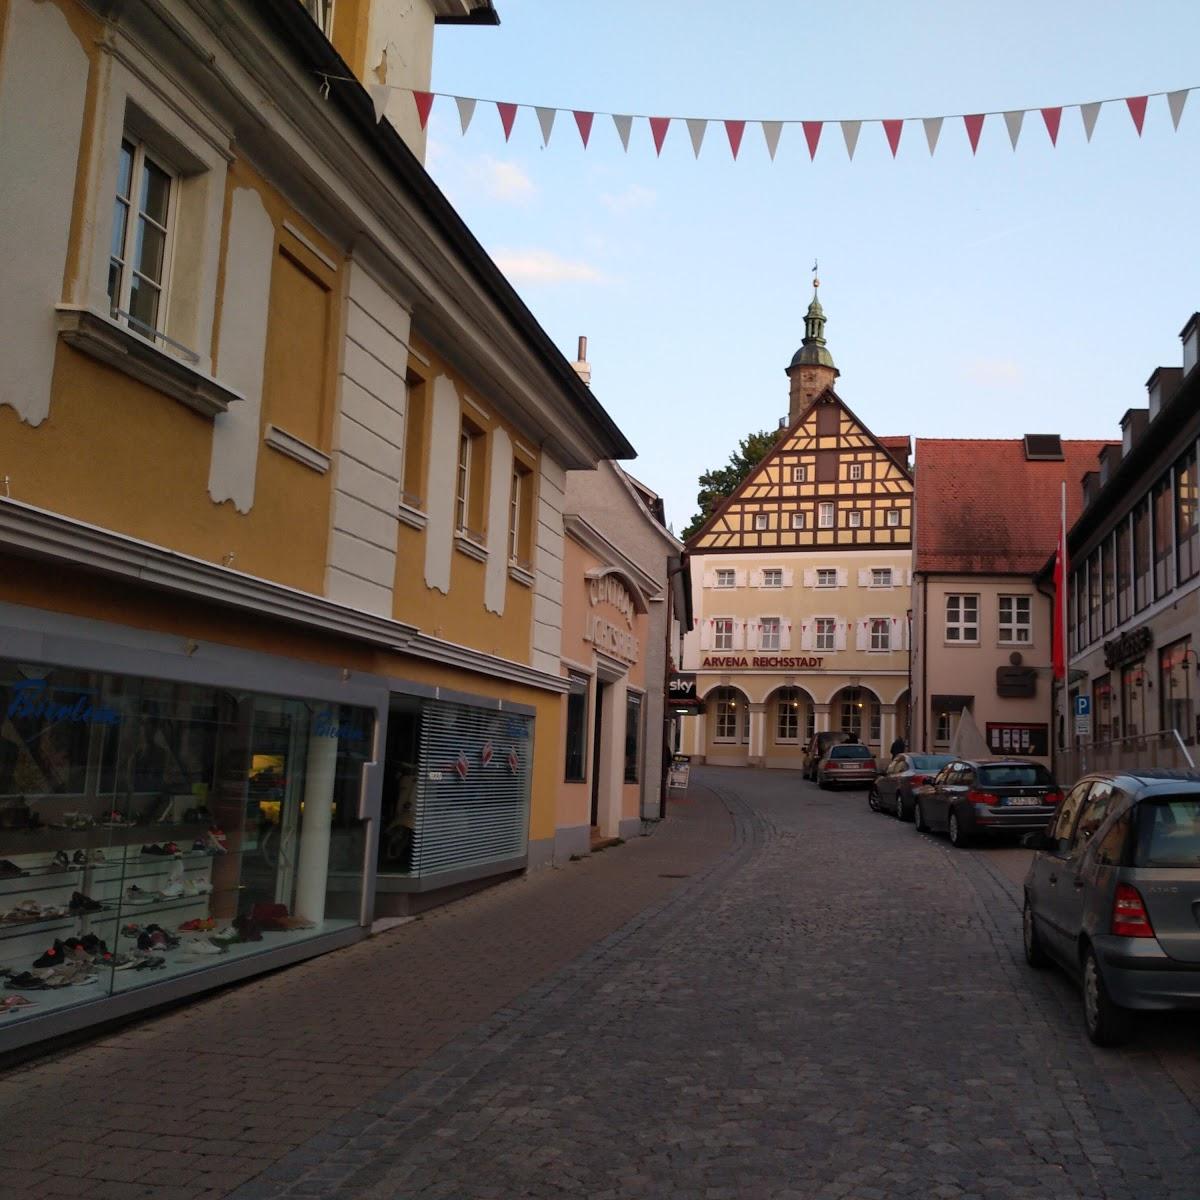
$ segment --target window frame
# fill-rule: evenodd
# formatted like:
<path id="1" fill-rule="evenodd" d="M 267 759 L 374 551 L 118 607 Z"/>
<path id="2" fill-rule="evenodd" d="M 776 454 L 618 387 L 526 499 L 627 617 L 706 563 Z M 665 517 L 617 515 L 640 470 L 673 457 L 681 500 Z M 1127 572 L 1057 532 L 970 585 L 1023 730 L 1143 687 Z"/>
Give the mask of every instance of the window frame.
<path id="1" fill-rule="evenodd" d="M 813 618 L 814 624 L 814 649 L 825 653 L 834 652 L 836 648 L 837 626 L 837 618 L 830 616 L 816 616 Z M 828 644 L 823 644 L 822 638 L 827 636 Z M 822 626 L 827 624 L 827 628 L 823 633 Z"/>
<path id="2" fill-rule="evenodd" d="M 836 529 L 837 508 L 836 503 L 832 501 L 820 501 L 818 505 L 818 529 Z"/>
<path id="3" fill-rule="evenodd" d="M 775 740 L 776 744 L 800 744 L 800 691 L 796 688 L 783 688 L 776 695 L 776 707 Z M 791 728 L 790 734 L 785 731 L 785 724 Z"/>
<path id="4" fill-rule="evenodd" d="M 863 528 L 863 513 L 861 509 L 857 508 L 852 508 L 847 511 L 847 524 L 848 528 Z"/>
<path id="5" fill-rule="evenodd" d="M 794 511 L 791 515 L 791 530 L 803 530 L 807 528 L 806 515 L 804 511 Z"/>
<path id="6" fill-rule="evenodd" d="M 625 701 L 624 759 L 624 784 L 635 784 L 640 781 L 641 749 L 643 740 L 642 731 L 644 711 L 643 694 L 627 689 Z"/>
<path id="7" fill-rule="evenodd" d="M 456 463 L 455 520 L 455 535 L 480 547 L 486 547 L 487 493 L 488 488 L 487 467 L 488 433 L 464 412 L 460 418 L 458 459 Z"/>
<path id="8" fill-rule="evenodd" d="M 782 647 L 782 639 L 783 625 L 782 618 L 778 616 L 761 616 L 759 620 L 759 648 L 768 651 L 779 652 Z M 767 630 L 769 623 L 772 631 L 773 644 L 768 645 L 767 640 L 768 635 Z"/>
<path id="9" fill-rule="evenodd" d="M 837 568 L 815 568 L 815 581 L 814 585 L 816 588 L 831 589 L 838 587 L 838 573 Z M 823 576 L 832 576 L 832 582 L 823 582 Z"/>
<path id="10" fill-rule="evenodd" d="M 719 651 L 732 651 L 735 631 L 735 620 L 732 616 L 713 617 L 713 649 Z M 724 637 L 728 637 L 728 644 L 723 645 L 720 640 Z"/>
<path id="11" fill-rule="evenodd" d="M 765 512 L 757 512 L 753 514 L 753 532 L 767 531 L 769 528 L 769 514 Z"/>
<path id="12" fill-rule="evenodd" d="M 805 464 L 792 465 L 792 473 L 791 482 L 794 484 L 805 484 L 809 482 L 808 471 L 808 466 Z"/>
<path id="13" fill-rule="evenodd" d="M 714 587 L 723 590 L 728 590 L 736 588 L 736 570 L 732 568 L 715 568 L 714 581 Z M 728 582 L 724 582 L 726 577 L 728 577 Z"/>
<path id="14" fill-rule="evenodd" d="M 864 468 L 862 462 L 852 462 L 848 464 L 848 477 L 849 481 L 861 481 L 864 477 Z"/>
<path id="15" fill-rule="evenodd" d="M 588 676 L 574 672 L 568 672 L 568 691 L 564 699 L 564 750 L 563 775 L 565 783 L 587 783 L 588 769 L 589 762 L 588 745 L 590 725 L 591 691 L 591 681 Z M 580 715 L 578 754 L 578 773 L 573 773 L 572 700 L 581 700 L 574 708 Z"/>
<path id="16" fill-rule="evenodd" d="M 783 586 L 783 568 L 762 568 L 762 587 L 766 589 L 781 589 Z M 777 582 L 768 582 L 768 575 L 777 580 Z"/>
<path id="17" fill-rule="evenodd" d="M 944 597 L 944 644 L 953 646 L 966 645 L 978 645 L 980 628 L 979 615 L 979 603 L 980 597 L 978 593 L 946 593 Z M 966 617 L 967 601 L 971 601 L 974 609 L 974 618 L 969 620 Z M 956 600 L 959 616 L 953 620 L 951 615 L 951 604 Z M 970 638 L 960 635 L 968 629 L 974 629 L 974 636 Z M 959 636 L 951 636 L 952 629 L 958 631 Z"/>
<path id="18" fill-rule="evenodd" d="M 894 581 L 894 570 L 890 567 L 874 567 L 870 569 L 871 575 L 869 587 L 875 589 L 891 589 L 895 586 Z M 877 578 L 885 575 L 885 579 Z"/>
<path id="19" fill-rule="evenodd" d="M 885 527 L 892 528 L 897 528 L 901 526 L 901 514 L 899 509 L 895 508 L 889 508 L 885 510 Z"/>
<path id="20" fill-rule="evenodd" d="M 890 652 L 893 648 L 891 644 L 891 617 L 868 617 L 870 623 L 869 628 L 870 641 L 869 652 Z"/>
<path id="21" fill-rule="evenodd" d="M 1032 598 L 1029 594 L 1011 593 L 998 594 L 997 623 L 997 640 L 1000 645 L 1033 646 L 1033 621 Z M 1025 602 L 1026 618 L 1023 623 L 1017 619 L 1020 600 Z M 1006 602 L 1010 605 L 1011 614 L 1010 619 L 1006 621 L 1004 614 Z M 1016 635 L 1023 629 L 1027 635 L 1024 639 Z M 1010 636 L 1005 637 L 1006 627 Z"/>

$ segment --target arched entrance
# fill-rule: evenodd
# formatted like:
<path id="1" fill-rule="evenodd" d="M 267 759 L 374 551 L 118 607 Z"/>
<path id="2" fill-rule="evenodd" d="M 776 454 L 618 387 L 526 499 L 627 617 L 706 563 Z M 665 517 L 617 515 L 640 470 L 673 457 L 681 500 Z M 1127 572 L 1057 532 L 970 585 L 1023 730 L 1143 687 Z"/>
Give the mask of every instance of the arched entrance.
<path id="1" fill-rule="evenodd" d="M 913 746 L 913 734 L 911 716 L 911 697 L 907 689 L 897 697 L 895 704 L 894 732 L 893 737 L 902 737 L 910 750 Z"/>
<path id="2" fill-rule="evenodd" d="M 802 769 L 804 752 L 814 733 L 816 713 L 812 697 L 805 689 L 793 686 L 783 686 L 770 693 L 766 702 L 764 750 L 764 762 L 767 767 Z"/>
<path id="3" fill-rule="evenodd" d="M 835 693 L 830 704 L 830 728 L 847 736 L 851 735 L 869 746 L 878 753 L 887 748 L 881 746 L 881 705 L 878 697 L 871 689 L 859 686 L 848 686 Z"/>
<path id="4" fill-rule="evenodd" d="M 747 696 L 740 689 L 729 686 L 720 686 L 708 693 L 705 699 L 705 762 L 716 765 L 745 766 L 749 760 L 750 724 L 750 706 Z"/>

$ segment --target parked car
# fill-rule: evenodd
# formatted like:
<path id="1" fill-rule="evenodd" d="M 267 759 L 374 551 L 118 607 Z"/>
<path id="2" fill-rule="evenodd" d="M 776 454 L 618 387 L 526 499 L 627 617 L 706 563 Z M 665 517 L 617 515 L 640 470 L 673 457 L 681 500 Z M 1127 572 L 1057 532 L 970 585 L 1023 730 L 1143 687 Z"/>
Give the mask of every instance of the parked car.
<path id="1" fill-rule="evenodd" d="M 913 789 L 913 818 L 918 832 L 934 831 L 947 833 L 952 845 L 961 848 L 976 837 L 1041 831 L 1054 815 L 1062 798 L 1061 791 L 1047 768 L 1040 763 L 1018 759 L 955 759 L 940 771 L 930 783 Z"/>
<path id="2" fill-rule="evenodd" d="M 817 778 L 817 768 L 819 763 L 825 756 L 832 745 L 843 743 L 846 735 L 842 732 L 825 730 L 814 734 L 806 751 L 802 774 L 805 778 L 815 782 Z"/>
<path id="3" fill-rule="evenodd" d="M 1036 853 L 1025 880 L 1023 920 L 1025 956 L 1030 966 L 1041 967 L 1053 958 L 1081 983 L 1085 1029 L 1097 1045 L 1117 1045 L 1133 1033 L 1135 1010 L 1199 1009 L 1200 1000 L 1200 772 L 1147 769 L 1130 774 L 1104 773 L 1089 775 L 1070 789 L 1051 826 L 1023 839 Z"/>
<path id="4" fill-rule="evenodd" d="M 913 788 L 926 784 L 944 767 L 955 760 L 949 755 L 937 755 L 906 752 L 896 756 L 885 771 L 877 776 L 868 795 L 868 802 L 872 810 L 887 812 L 903 821 L 911 821 L 913 806 Z"/>
<path id="5" fill-rule="evenodd" d="M 823 788 L 853 784 L 872 784 L 877 773 L 876 760 L 870 748 L 861 743 L 843 743 L 829 747 L 825 755 L 817 764 L 816 775 L 818 785 Z"/>

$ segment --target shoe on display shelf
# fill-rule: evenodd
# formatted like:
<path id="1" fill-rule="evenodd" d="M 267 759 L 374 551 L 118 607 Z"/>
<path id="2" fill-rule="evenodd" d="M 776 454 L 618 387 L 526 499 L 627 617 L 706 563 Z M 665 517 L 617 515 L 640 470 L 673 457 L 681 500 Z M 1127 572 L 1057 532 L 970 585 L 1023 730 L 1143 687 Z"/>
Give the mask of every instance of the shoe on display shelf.
<path id="1" fill-rule="evenodd" d="M 211 826 L 204 838 L 207 847 L 214 853 L 219 854 L 223 854 L 228 852 L 227 841 L 225 833 L 218 826 Z"/>
<path id="2" fill-rule="evenodd" d="M 166 852 L 161 844 L 151 844 L 149 845 L 143 845 L 140 850 L 140 854 L 144 856 L 149 856 L 162 857 Z"/>
<path id="3" fill-rule="evenodd" d="M 211 893 L 213 889 L 212 884 L 206 881 L 200 881 L 189 878 L 185 878 L 182 882 L 183 892 L 184 896 L 196 896 L 207 895 Z"/>
<path id="4" fill-rule="evenodd" d="M 191 937 L 183 940 L 182 946 L 184 957 L 199 957 L 223 954 L 227 952 L 226 947 L 219 945 L 206 937 Z"/>
<path id="5" fill-rule="evenodd" d="M 155 893 L 142 889 L 135 884 L 131 884 L 126 890 L 124 897 L 128 903 L 137 904 L 152 904 L 155 900 Z"/>
<path id="6" fill-rule="evenodd" d="M 159 898 L 166 900 L 177 899 L 183 897 L 184 891 L 182 880 L 176 880 L 165 885 L 157 894 Z"/>
<path id="7" fill-rule="evenodd" d="M 233 924 L 242 942 L 256 942 L 262 940 L 262 932 L 258 923 L 249 916 L 242 915 L 235 918 Z"/>
<path id="8" fill-rule="evenodd" d="M 42 905 L 34 899 L 27 899 L 20 902 L 11 910 L 0 914 L 0 923 L 11 924 L 42 921 L 62 918 L 68 915 L 68 910 L 60 906 L 48 905 Z"/>
<path id="9" fill-rule="evenodd" d="M 55 940 L 53 946 L 43 952 L 31 965 L 36 968 L 45 968 L 60 965 L 66 960 L 67 954 L 66 948 L 61 941 Z"/>
<path id="10" fill-rule="evenodd" d="M 104 905 L 83 893 L 76 891 L 72 896 L 69 906 L 70 912 L 74 914 L 97 912 L 103 909 Z"/>
<path id="11" fill-rule="evenodd" d="M 125 827 L 130 823 L 119 811 L 111 810 L 103 815 L 97 822 L 99 825 L 112 828 L 119 827 Z"/>
<path id="12" fill-rule="evenodd" d="M 15 865 L 10 861 L 5 859 L 0 861 L 0 879 L 8 878 L 25 877 L 28 873 Z"/>
<path id="13" fill-rule="evenodd" d="M 23 996 L 14 993 L 0 998 L 0 1015 L 11 1013 L 23 1007 L 30 1006 L 36 1003 Z"/>
<path id="14" fill-rule="evenodd" d="M 41 990 L 46 990 L 51 986 L 45 979 L 31 971 L 23 971 L 9 977 L 7 986 L 20 991 Z"/>
<path id="15" fill-rule="evenodd" d="M 54 872 L 60 872 L 69 870 L 71 866 L 70 859 L 65 850 L 59 850 L 54 855 L 51 861 L 48 865 L 47 870 Z"/>
<path id="16" fill-rule="evenodd" d="M 216 921 L 212 918 L 194 918 L 180 924 L 178 928 L 182 932 L 208 932 L 216 929 L 217 925 Z"/>

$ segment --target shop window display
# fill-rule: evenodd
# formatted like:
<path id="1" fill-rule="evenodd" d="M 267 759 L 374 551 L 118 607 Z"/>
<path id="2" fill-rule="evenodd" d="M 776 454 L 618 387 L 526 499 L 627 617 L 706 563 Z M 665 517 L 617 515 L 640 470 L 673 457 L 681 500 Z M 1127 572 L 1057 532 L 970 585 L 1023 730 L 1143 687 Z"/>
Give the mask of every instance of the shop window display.
<path id="1" fill-rule="evenodd" d="M 357 813 L 362 763 L 372 755 L 372 715 L 368 710 L 191 685 L 0 660 L 0 1019 L 4 1024 L 117 993 L 360 923 L 364 835 Z"/>

